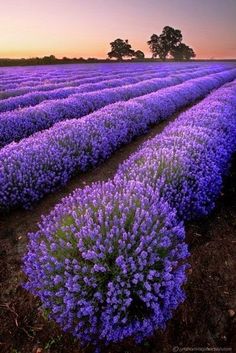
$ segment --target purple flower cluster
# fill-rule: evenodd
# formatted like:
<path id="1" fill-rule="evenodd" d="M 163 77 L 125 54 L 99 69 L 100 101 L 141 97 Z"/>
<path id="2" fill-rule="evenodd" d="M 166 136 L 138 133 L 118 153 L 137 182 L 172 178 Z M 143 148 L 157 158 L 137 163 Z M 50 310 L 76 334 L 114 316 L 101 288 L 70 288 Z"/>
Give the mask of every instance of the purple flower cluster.
<path id="1" fill-rule="evenodd" d="M 132 67 L 132 69 L 104 70 L 104 65 L 101 70 L 91 70 L 87 72 L 78 72 L 77 68 L 71 75 L 68 71 L 64 76 L 54 73 L 50 77 L 46 74 L 40 71 L 37 76 L 38 80 L 38 84 L 31 86 L 29 84 L 30 81 L 27 77 L 24 85 L 20 86 L 20 82 L 14 81 L 18 79 L 15 77 L 8 83 L 12 86 L 7 86 L 3 81 L 0 90 L 0 99 L 5 99 L 34 92 L 44 92 L 54 90 L 59 88 L 68 87 L 74 87 L 78 86 L 83 83 L 88 83 L 99 82 L 107 78 L 124 77 L 127 75 L 136 75 L 139 73 L 156 73 L 157 69 L 154 65 L 150 67 L 145 66 L 138 69 L 136 67 Z M 158 70 L 158 72 L 164 70 L 170 70 L 169 66 L 165 66 Z M 190 64 L 192 65 L 184 65 L 188 68 L 194 68 L 198 66 Z M 172 68 L 178 69 L 179 65 L 175 64 Z M 222 67 L 222 65 L 216 65 L 213 67 L 218 68 Z M 230 65 L 225 66 L 229 68 L 230 68 Z"/>
<path id="2" fill-rule="evenodd" d="M 21 92 L 21 89 L 23 89 L 22 93 L 24 93 L 27 89 L 30 93 L 30 89 L 33 90 L 41 89 L 44 90 L 49 90 L 57 85 L 62 86 L 67 85 L 72 85 L 79 80 L 90 78 L 94 76 L 93 72 L 89 73 L 82 73 L 74 75 L 71 78 L 70 75 L 65 75 L 64 77 L 52 78 L 45 77 L 44 80 L 40 74 L 37 79 L 32 79 L 26 78 L 19 81 L 19 80 L 1 82 L 0 88 L 3 92 L 2 99 L 6 98 L 12 93 L 18 93 L 17 91 Z M 101 73 L 97 73 L 97 77 L 101 77 L 105 74 Z"/>
<path id="3" fill-rule="evenodd" d="M 44 70 L 37 72 L 34 67 L 33 75 L 25 72 L 21 75 L 17 74 L 9 77 L 4 76 L 1 80 L 0 90 L 6 91 L 9 89 L 21 88 L 21 86 L 25 88 L 30 88 L 32 86 L 37 86 L 45 88 L 43 84 L 53 83 L 56 85 L 61 83 L 68 84 L 72 84 L 79 79 L 88 78 L 92 78 L 96 76 L 101 78 L 104 76 L 112 76 L 139 73 L 151 72 L 156 72 L 156 69 L 153 67 L 143 67 L 139 69 L 135 68 L 122 70 L 121 69 L 117 70 L 108 70 L 104 71 L 104 67 L 100 70 L 96 69 L 90 70 L 79 70 L 78 66 L 70 70 L 61 71 L 61 67 L 55 70 L 55 66 L 51 71 L 49 67 L 44 71 Z M 191 67 L 196 67 L 196 65 L 191 65 Z M 164 67 L 168 69 L 168 67 Z"/>
<path id="4" fill-rule="evenodd" d="M 175 308 L 184 300 L 183 284 L 185 280 L 186 259 L 188 252 L 184 239 L 183 225 L 176 221 L 175 212 L 148 187 L 140 183 L 130 182 L 123 184 L 109 182 L 78 190 L 71 196 L 65 199 L 50 215 L 43 219 L 38 232 L 30 235 L 30 241 L 27 254 L 24 259 L 24 270 L 28 277 L 26 287 L 41 299 L 44 308 L 50 315 L 65 331 L 69 331 L 83 343 L 102 341 L 107 343 L 120 341 L 131 336 L 140 341 L 146 336 L 150 336 L 157 327 L 163 327 Z"/>
<path id="5" fill-rule="evenodd" d="M 195 71 L 173 75 L 162 78 L 151 79 L 133 84 L 126 84 L 125 86 L 110 88 L 105 88 L 98 91 L 76 94 L 64 99 L 43 102 L 35 107 L 31 107 L 1 114 L 0 119 L 0 148 L 14 141 L 18 141 L 23 138 L 29 136 L 38 131 L 44 130 L 52 126 L 57 122 L 70 119 L 79 118 L 86 115 L 107 105 L 120 101 L 124 101 L 156 91 L 163 88 L 179 84 L 188 80 L 221 71 L 223 69 L 201 69 Z M 232 76 L 236 71 L 236 68 L 224 71 L 225 73 Z M 91 86 L 86 89 L 90 90 Z"/>
<path id="6" fill-rule="evenodd" d="M 214 208 L 216 198 L 219 194 L 222 186 L 222 178 L 227 171 L 232 155 L 236 150 L 236 79 L 233 83 L 226 85 L 212 94 L 194 107 L 183 114 L 160 134 L 153 139 L 148 141 L 119 168 L 116 178 L 126 181 L 139 181 L 150 186 L 174 208 L 181 219 L 191 219 L 207 214 Z"/>
<path id="7" fill-rule="evenodd" d="M 185 263 L 188 253 L 184 238 L 183 225 L 177 220 L 192 218 L 209 212 L 214 205 L 214 201 L 220 191 L 223 176 L 227 170 L 232 153 L 236 151 L 236 80 L 216 91 L 193 108 L 182 114 L 162 134 L 147 142 L 120 167 L 113 181 L 95 184 L 82 190 L 78 189 L 70 196 L 62 201 L 49 216 L 44 217 L 37 233 L 31 235 L 27 254 L 24 259 L 24 270 L 28 277 L 26 288 L 39 297 L 52 318 L 66 331 L 70 332 L 84 343 L 102 340 L 107 343 L 119 341 L 131 336 L 140 341 L 143 337 L 151 335 L 156 328 L 163 327 L 175 308 L 183 301 L 184 297 L 182 286 L 185 280 Z"/>
<path id="8" fill-rule="evenodd" d="M 189 70 L 193 71 L 193 68 L 189 69 L 182 69 L 172 68 L 170 69 L 163 69 L 156 72 L 151 71 L 139 73 L 135 72 L 119 74 L 112 74 L 100 76 L 93 76 L 92 78 L 76 81 L 72 83 L 71 81 L 67 82 L 60 88 L 55 89 L 55 87 L 49 91 L 40 91 L 40 90 L 19 96 L 13 97 L 6 99 L 0 100 L 0 113 L 5 112 L 24 107 L 30 106 L 34 106 L 46 100 L 67 98 L 69 96 L 73 94 L 95 91 L 100 90 L 106 88 L 118 87 L 119 86 L 136 83 L 142 81 L 159 77 L 164 77 L 174 73 L 177 71 L 179 72 L 183 71 L 186 72 Z M 1 114 L 0 119 L 6 115 Z"/>
<path id="9" fill-rule="evenodd" d="M 18 143 L 13 143 L 3 148 L 0 152 L 0 209 L 9 208 L 22 205 L 26 208 L 33 202 L 39 199 L 59 186 L 65 184 L 75 172 L 83 171 L 109 157 L 120 146 L 129 142 L 136 136 L 146 132 L 150 124 L 156 123 L 170 116 L 181 108 L 205 96 L 212 90 L 219 87 L 224 83 L 235 78 L 236 74 L 235 70 L 230 70 L 205 77 L 191 80 L 179 85 L 174 86 L 129 101 L 111 105 L 81 119 L 70 120 L 59 123 L 50 129 L 32 136 Z"/>

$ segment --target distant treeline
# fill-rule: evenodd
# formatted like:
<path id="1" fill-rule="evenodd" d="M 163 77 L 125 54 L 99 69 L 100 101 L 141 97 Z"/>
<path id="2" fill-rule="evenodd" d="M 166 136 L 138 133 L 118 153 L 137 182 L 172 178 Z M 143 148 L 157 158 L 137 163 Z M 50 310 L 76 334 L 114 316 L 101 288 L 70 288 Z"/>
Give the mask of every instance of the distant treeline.
<path id="1" fill-rule="evenodd" d="M 50 56 L 48 57 L 48 56 L 40 58 L 39 57 L 33 58 L 23 59 L 25 58 L 19 59 L 9 59 L 5 58 L 1 59 L 0 57 L 0 67 L 11 66 L 22 66 L 49 65 L 62 64 L 91 63 L 115 63 L 118 61 L 108 59 L 104 59 L 90 58 L 86 59 L 82 58 L 65 58 L 59 59 L 52 55 Z M 150 58 L 145 58 L 141 59 L 131 58 L 133 59 L 122 60 L 122 62 L 159 62 L 162 60 L 158 59 Z M 196 59 L 193 61 L 213 61 L 215 60 L 213 59 Z M 220 60 L 218 59 L 214 61 L 234 61 L 236 60 L 236 59 L 222 59 Z M 167 59 L 166 61 L 170 62 L 174 62 L 176 60 L 172 59 Z M 48 60 L 49 57 L 50 57 L 52 59 Z"/>
<path id="2" fill-rule="evenodd" d="M 7 58 L 0 58 L 0 66 L 15 66 L 20 65 L 18 66 L 37 65 L 63 64 L 78 63 L 85 63 L 89 62 L 91 63 L 100 61 L 99 59 L 93 58 L 83 59 L 85 58 L 70 58 L 64 57 L 61 59 L 56 58 L 53 54 L 49 56 L 28 58 L 13 59 Z M 102 60 L 105 62 L 108 60 Z"/>
<path id="3" fill-rule="evenodd" d="M 61 59 L 56 58 L 53 54 L 49 56 L 45 56 L 41 58 L 39 57 L 14 59 L 6 58 L 0 58 L 0 67 L 7 66 L 14 66 L 45 65 L 65 64 L 84 63 L 113 63 L 117 62 L 116 60 L 106 59 L 91 58 L 85 59 L 81 57 L 82 58 L 70 58 L 64 57 Z M 139 59 L 137 58 L 130 58 L 132 59 L 122 60 L 125 62 L 133 62 L 146 61 L 148 62 L 159 61 L 158 59 L 148 58 Z"/>
<path id="4" fill-rule="evenodd" d="M 81 57 L 79 58 L 70 58 L 64 57 L 60 60 L 53 55 L 45 56 L 41 58 L 37 57 L 33 58 L 9 59 L 0 58 L 0 66 L 18 66 L 39 65 L 62 64 L 85 63 L 110 63 L 119 61 L 122 62 L 140 62 L 167 61 L 187 61 L 196 57 L 194 50 L 190 47 L 182 42 L 183 37 L 181 32 L 179 29 L 175 29 L 169 26 L 164 26 L 161 35 L 153 34 L 147 42 L 148 47 L 152 54 L 152 58 L 145 58 L 144 53 L 140 50 L 134 50 L 128 40 L 124 40 L 119 38 L 110 43 L 111 51 L 107 53 L 108 59 L 103 59 L 91 58 L 85 59 Z"/>

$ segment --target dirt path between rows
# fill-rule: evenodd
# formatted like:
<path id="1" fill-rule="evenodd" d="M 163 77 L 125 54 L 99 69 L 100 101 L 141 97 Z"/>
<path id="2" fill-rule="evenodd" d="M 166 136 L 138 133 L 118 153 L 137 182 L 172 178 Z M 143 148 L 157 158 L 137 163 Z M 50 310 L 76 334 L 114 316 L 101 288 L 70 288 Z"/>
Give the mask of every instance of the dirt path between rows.
<path id="1" fill-rule="evenodd" d="M 193 353 L 197 347 L 210 347 L 227 348 L 229 352 L 236 352 L 236 343 L 232 340 L 236 338 L 236 204 L 236 159 L 235 159 L 228 179 L 215 211 L 210 217 L 187 225 L 187 240 L 192 254 L 190 260 L 192 268 L 189 272 L 189 279 L 186 287 L 187 299 L 169 323 L 165 332 L 159 332 L 153 337 L 137 347 L 131 340 L 123 344 L 103 348 L 102 352 L 119 353 L 165 353 L 191 348 Z M 114 175 L 119 164 L 138 148 L 143 142 L 161 132 L 168 123 L 176 118 L 177 114 L 170 119 L 152 128 L 146 135 L 138 137 L 128 145 L 121 148 L 109 159 L 89 172 L 75 176 L 67 185 L 56 192 L 47 196 L 30 210 L 16 210 L 0 217 L 0 353 L 69 353 L 92 352 L 91 346 L 81 350 L 71 336 L 63 333 L 53 322 L 49 322 L 44 318 L 40 309 L 39 302 L 22 288 L 21 283 L 24 279 L 23 275 L 20 269 L 22 256 L 25 251 L 27 240 L 26 234 L 30 231 L 34 231 L 41 215 L 48 213 L 61 198 L 67 195 L 78 187 L 82 187 L 95 181 L 106 180 Z"/>

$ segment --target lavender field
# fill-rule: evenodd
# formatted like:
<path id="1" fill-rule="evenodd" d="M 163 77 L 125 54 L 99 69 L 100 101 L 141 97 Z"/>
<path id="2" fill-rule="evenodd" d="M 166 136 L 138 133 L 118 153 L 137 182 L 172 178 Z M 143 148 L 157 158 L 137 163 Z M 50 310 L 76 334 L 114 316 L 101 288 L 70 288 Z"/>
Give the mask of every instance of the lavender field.
<path id="1" fill-rule="evenodd" d="M 203 322 L 207 312 L 212 314 L 211 328 L 203 326 L 203 331 L 209 330 L 208 335 L 219 347 L 223 347 L 222 335 L 226 330 L 233 338 L 232 307 L 235 303 L 233 298 L 217 292 L 222 282 L 222 293 L 234 291 L 234 277 L 225 279 L 225 272 L 234 272 L 229 259 L 236 220 L 235 189 L 232 177 L 236 147 L 236 64 L 232 62 L 191 62 L 83 64 L 30 67 L 0 68 L 0 231 L 2 242 L 1 255 L 0 290 L 7 305 L 1 309 L 0 320 L 4 320 L 3 336 L 8 337 L 4 352 L 13 352 L 14 347 L 20 347 L 19 352 L 137 352 L 171 352 L 175 346 L 197 344 L 196 336 L 204 344 L 204 334 L 196 323 L 199 316 Z M 231 238 L 223 241 L 218 232 L 226 223 L 225 233 Z M 220 276 L 219 282 L 208 283 L 209 276 Z M 222 256 L 228 267 L 221 266 Z M 221 304 L 224 314 L 217 312 Z M 227 223 L 225 215 L 233 218 Z M 8 319 L 3 319 L 10 312 Z"/>

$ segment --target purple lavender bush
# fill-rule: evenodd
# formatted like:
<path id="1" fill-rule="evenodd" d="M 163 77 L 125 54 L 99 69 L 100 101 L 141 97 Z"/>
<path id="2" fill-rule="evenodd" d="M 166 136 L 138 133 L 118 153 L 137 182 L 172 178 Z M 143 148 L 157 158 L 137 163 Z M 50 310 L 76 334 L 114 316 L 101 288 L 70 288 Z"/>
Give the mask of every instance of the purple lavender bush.
<path id="1" fill-rule="evenodd" d="M 236 131 L 236 80 L 215 92 L 193 108 L 184 113 L 158 136 L 146 143 L 120 167 L 114 179 L 105 183 L 97 183 L 83 190 L 79 189 L 61 202 L 48 217 L 44 217 L 37 233 L 31 234 L 28 251 L 24 259 L 24 270 L 28 277 L 26 288 L 39 297 L 52 318 L 66 331 L 70 332 L 84 343 L 102 341 L 106 343 L 120 341 L 128 337 L 134 337 L 137 342 L 152 334 L 155 329 L 163 327 L 171 317 L 174 309 L 184 300 L 183 284 L 185 280 L 186 260 L 188 253 L 184 238 L 184 232 L 181 219 L 191 219 L 210 212 L 222 186 L 222 177 L 226 173 L 232 154 L 236 149 L 235 135 Z"/>
<path id="2" fill-rule="evenodd" d="M 122 103 L 113 104 L 83 118 L 58 123 L 49 130 L 34 135 L 17 143 L 13 143 L 3 148 L 0 152 L 0 209 L 4 209 L 19 206 L 27 207 L 61 185 L 65 184 L 75 172 L 84 171 L 106 159 L 120 146 L 129 142 L 136 136 L 145 133 L 150 125 L 166 119 L 181 108 L 205 96 L 213 89 L 234 78 L 236 74 L 234 70 L 223 72 L 188 81 L 182 84 L 171 87 Z"/>
<path id="3" fill-rule="evenodd" d="M 148 187 L 144 187 L 141 183 L 131 182 L 125 184 L 108 182 L 76 191 L 73 195 L 65 199 L 48 217 L 44 218 L 37 233 L 31 234 L 27 254 L 24 259 L 24 268 L 29 280 L 25 287 L 39 297 L 52 318 L 66 331 L 70 332 L 84 343 L 101 340 L 106 343 L 120 341 L 128 337 L 133 337 L 138 341 L 152 334 L 157 327 L 163 327 L 175 308 L 184 300 L 183 284 L 185 280 L 186 265 L 184 261 L 188 255 L 187 247 L 184 241 L 184 232 L 182 224 L 176 221 L 175 212 Z"/>
<path id="4" fill-rule="evenodd" d="M 66 98 L 73 94 L 96 91 L 106 88 L 110 88 L 130 84 L 137 83 L 143 80 L 151 79 L 161 77 L 165 77 L 176 72 L 184 72 L 192 71 L 194 68 L 189 69 L 185 68 L 180 70 L 178 67 L 174 67 L 170 69 L 163 69 L 156 72 L 151 71 L 138 73 L 136 72 L 117 74 L 112 73 L 112 74 L 100 76 L 94 76 L 91 78 L 75 81 L 65 82 L 63 86 L 59 88 L 53 87 L 53 89 L 49 91 L 40 91 L 40 88 L 36 91 L 21 95 L 22 96 L 16 96 L 5 99 L 0 100 L 0 111 L 1 113 L 30 106 L 35 106 L 43 101 L 48 100 L 61 99 Z M 0 113 L 0 118 L 4 117 L 4 115 Z"/>
<path id="5" fill-rule="evenodd" d="M 98 91 L 77 94 L 67 97 L 69 98 L 46 101 L 34 107 L 30 107 L 6 113 L 0 115 L 0 148 L 14 141 L 18 141 L 33 134 L 34 133 L 49 128 L 58 122 L 70 119 L 79 118 L 95 111 L 107 105 L 120 101 L 124 101 L 150 93 L 166 87 L 177 85 L 191 79 L 200 77 L 211 74 L 220 69 L 204 69 L 200 69 L 192 72 L 186 72 L 174 75 L 167 76 L 166 78 L 158 78 L 118 87 L 110 88 L 105 88 Z M 236 69 L 224 70 L 223 73 L 228 73 L 229 76 L 236 72 Z"/>
<path id="6" fill-rule="evenodd" d="M 109 77 L 123 77 L 127 75 L 137 75 L 137 73 L 154 73 L 158 71 L 154 65 L 150 67 L 143 67 L 139 69 L 134 67 L 130 70 L 120 70 L 112 70 L 104 71 L 104 69 L 100 70 L 91 70 L 87 73 L 82 72 L 78 75 L 77 69 L 70 77 L 68 71 L 62 80 L 61 75 L 57 75 L 54 73 L 50 76 L 45 75 L 45 72 L 39 72 L 38 76 L 42 81 L 42 77 L 46 77 L 44 81 L 33 87 L 28 85 L 29 80 L 26 79 L 25 85 L 21 86 L 19 84 L 15 83 L 16 77 L 13 78 L 10 87 L 3 83 L 0 87 L 0 101 L 11 97 L 15 97 L 33 92 L 45 92 L 60 88 L 69 87 L 74 87 L 78 86 L 83 83 L 95 83 L 103 80 Z M 187 66 L 188 67 L 194 68 L 198 66 L 194 65 L 185 65 L 187 70 Z M 166 66 L 161 69 L 161 71 L 167 70 L 171 70 Z M 223 67 L 219 65 L 216 65 L 213 67 L 218 68 Z M 176 69 L 178 66 L 176 63 Z M 51 77 L 55 79 L 51 80 Z"/>
<path id="7" fill-rule="evenodd" d="M 146 132 L 150 124 L 156 123 L 170 116 L 180 108 L 194 102 L 197 98 L 202 98 L 214 88 L 218 87 L 223 83 L 235 77 L 234 71 L 231 72 L 220 73 L 197 79 L 147 95 L 143 97 L 131 100 L 126 103 L 117 103 L 81 119 L 61 122 L 43 133 L 39 133 L 16 144 L 11 144 L 0 150 L 0 208 L 2 209 L 14 207 L 20 205 L 27 207 L 34 202 L 55 189 L 60 185 L 64 185 L 76 171 L 84 171 L 106 159 L 118 148 L 123 144 L 129 142 L 136 136 Z"/>
<path id="8" fill-rule="evenodd" d="M 219 194 L 222 186 L 222 178 L 228 169 L 232 155 L 236 150 L 236 101 L 235 97 L 236 89 L 236 80 L 232 83 L 218 90 L 191 109 L 179 116 L 177 120 L 164 130 L 162 134 L 158 135 L 153 139 L 144 144 L 142 148 L 121 165 L 117 175 L 118 179 L 122 178 L 126 181 L 131 180 L 141 181 L 159 192 L 177 212 L 180 219 L 192 219 L 209 213 L 215 207 L 215 200 Z"/>

